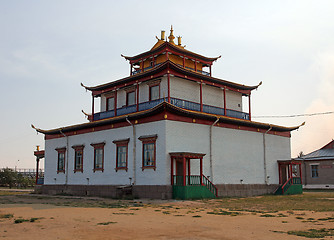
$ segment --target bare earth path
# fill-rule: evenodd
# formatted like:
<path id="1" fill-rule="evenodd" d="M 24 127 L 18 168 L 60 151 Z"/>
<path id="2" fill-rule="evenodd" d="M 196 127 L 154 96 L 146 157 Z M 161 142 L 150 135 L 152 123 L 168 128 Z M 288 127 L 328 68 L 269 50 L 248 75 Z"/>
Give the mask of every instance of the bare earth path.
<path id="1" fill-rule="evenodd" d="M 39 196 L 0 196 L 0 239 L 83 239 L 211 239 L 307 239 L 307 238 L 287 234 L 287 231 L 315 229 L 334 229 L 334 211 L 321 212 L 307 211 L 278 211 L 266 213 L 262 211 L 240 211 L 223 209 L 218 206 L 219 200 L 203 201 L 152 201 L 146 200 L 120 201 L 116 200 L 75 198 Z M 334 239 L 332 235 L 320 239 Z M 16 221 L 23 221 L 20 223 L 13 223 Z M 95 206 L 98 202 L 100 207 Z"/>

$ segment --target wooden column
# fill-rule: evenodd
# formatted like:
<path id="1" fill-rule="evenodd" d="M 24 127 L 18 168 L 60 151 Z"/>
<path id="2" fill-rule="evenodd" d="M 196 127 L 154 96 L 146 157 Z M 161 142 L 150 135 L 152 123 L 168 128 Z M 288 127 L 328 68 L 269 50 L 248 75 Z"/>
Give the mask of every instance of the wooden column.
<path id="1" fill-rule="evenodd" d="M 203 185 L 203 179 L 202 181 L 203 175 L 203 160 L 201 159 L 203 159 L 201 156 L 200 161 L 200 184 Z"/>
<path id="2" fill-rule="evenodd" d="M 171 185 L 174 185 L 174 159 L 175 158 L 171 157 Z"/>
<path id="3" fill-rule="evenodd" d="M 152 59 L 153 63 L 153 67 L 155 67 L 155 58 L 153 54 Z"/>
<path id="4" fill-rule="evenodd" d="M 209 72 L 210 76 L 212 76 L 211 67 L 213 65 L 210 64 L 209 68 Z"/>
<path id="5" fill-rule="evenodd" d="M 202 97 L 203 99 L 202 86 L 202 80 L 200 83 L 200 111 L 203 112 L 203 100 Z"/>
<path id="6" fill-rule="evenodd" d="M 136 110 L 138 113 L 139 109 L 139 85 L 137 81 L 136 90 Z"/>
<path id="7" fill-rule="evenodd" d="M 226 88 L 224 88 L 224 116 L 226 116 Z"/>
<path id="8" fill-rule="evenodd" d="M 197 71 L 197 60 L 195 58 L 195 66 L 194 67 L 196 73 Z"/>
<path id="9" fill-rule="evenodd" d="M 251 122 L 251 94 L 250 92 L 248 96 L 249 98 L 249 119 Z"/>
<path id="10" fill-rule="evenodd" d="M 133 64 L 131 62 L 130 65 L 130 77 L 132 74 Z"/>
<path id="11" fill-rule="evenodd" d="M 183 157 L 183 186 L 186 186 L 186 159 L 187 158 Z"/>
<path id="12" fill-rule="evenodd" d="M 142 58 L 142 64 L 141 71 L 143 74 L 144 70 L 144 62 Z"/>
<path id="13" fill-rule="evenodd" d="M 282 176 L 281 169 L 281 165 L 282 164 L 278 163 L 279 177 L 279 184 L 282 184 Z"/>
<path id="14" fill-rule="evenodd" d="M 94 121 L 94 96 L 92 92 L 92 121 Z"/>
<path id="15" fill-rule="evenodd" d="M 190 164 L 190 157 L 188 160 L 188 185 L 190 185 L 190 177 L 191 173 Z"/>
<path id="16" fill-rule="evenodd" d="M 183 56 L 183 68 L 185 68 L 185 56 Z"/>
<path id="17" fill-rule="evenodd" d="M 39 157 L 36 157 L 36 185 L 37 185 L 39 174 L 39 161 L 40 161 Z M 67 168 L 66 171 L 68 170 Z"/>
<path id="18" fill-rule="evenodd" d="M 299 170 L 300 174 L 298 175 L 300 175 L 301 185 L 302 183 L 302 174 L 301 163 L 297 164 L 299 165 Z"/>
<path id="19" fill-rule="evenodd" d="M 170 96 L 170 75 L 168 72 L 167 77 L 168 90 L 167 88 L 168 94 L 168 103 L 172 102 L 171 101 Z"/>

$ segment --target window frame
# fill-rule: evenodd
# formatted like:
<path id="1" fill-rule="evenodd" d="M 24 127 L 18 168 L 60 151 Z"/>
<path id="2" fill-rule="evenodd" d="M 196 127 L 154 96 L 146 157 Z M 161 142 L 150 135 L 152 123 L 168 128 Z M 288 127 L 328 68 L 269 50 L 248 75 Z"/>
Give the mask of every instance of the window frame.
<path id="1" fill-rule="evenodd" d="M 122 170 L 128 171 L 128 144 L 130 139 L 128 137 L 127 139 L 117 140 L 113 141 L 113 142 L 116 146 L 116 164 L 115 171 Z M 125 165 L 126 166 L 119 166 L 119 147 L 126 147 Z"/>
<path id="2" fill-rule="evenodd" d="M 115 96 L 113 95 L 106 97 L 106 111 L 114 111 L 115 109 Z M 114 103 L 113 101 L 114 104 L 112 104 L 112 109 L 109 109 L 109 100 L 112 99 L 113 99 Z"/>
<path id="3" fill-rule="evenodd" d="M 149 135 L 147 136 L 142 136 L 138 138 L 142 143 L 142 171 L 144 171 L 144 169 L 154 169 L 155 172 L 156 168 L 156 163 L 157 165 L 156 156 L 156 143 L 157 135 Z M 153 155 L 154 159 L 153 161 L 153 165 L 146 165 L 145 162 L 146 162 L 145 157 L 145 145 L 148 144 L 153 144 Z"/>
<path id="4" fill-rule="evenodd" d="M 83 172 L 84 155 L 84 147 L 86 146 L 82 145 L 75 145 L 77 146 L 72 146 L 72 148 L 73 148 L 75 152 L 74 153 L 74 173 L 79 172 Z M 78 153 L 81 152 L 81 168 L 76 168 L 77 157 L 77 153 Z"/>
<path id="5" fill-rule="evenodd" d="M 93 172 L 100 171 L 104 172 L 104 150 L 105 142 L 100 142 L 102 143 L 94 143 L 90 144 L 94 149 L 94 157 L 93 168 Z M 102 152 L 101 157 L 102 155 L 101 163 L 101 167 L 97 167 L 97 150 L 102 150 Z"/>
<path id="6" fill-rule="evenodd" d="M 152 101 L 160 99 L 160 83 L 156 84 L 149 85 L 149 101 Z M 152 92 L 151 92 L 154 87 L 158 87 L 158 97 L 156 99 L 152 99 Z"/>
<path id="7" fill-rule="evenodd" d="M 135 89 L 127 91 L 126 92 L 126 106 L 131 106 L 136 105 L 136 93 Z M 134 94 L 134 103 L 130 105 L 129 104 L 129 94 L 133 94 L 132 93 Z"/>
<path id="8" fill-rule="evenodd" d="M 58 148 L 54 150 L 56 150 L 58 154 L 57 161 L 57 174 L 61 173 L 65 173 L 65 168 L 66 164 L 65 166 L 66 156 L 66 148 L 64 147 L 62 148 Z M 63 167 L 61 171 L 59 167 L 60 166 L 59 161 L 60 163 L 60 155 L 63 154 L 63 165 L 62 163 Z"/>
<path id="9" fill-rule="evenodd" d="M 319 176 L 319 164 L 311 164 L 310 167 L 311 174 L 311 178 L 318 178 Z M 315 174 L 315 175 L 313 174 L 314 172 Z M 317 168 L 312 168 L 315 167 Z"/>

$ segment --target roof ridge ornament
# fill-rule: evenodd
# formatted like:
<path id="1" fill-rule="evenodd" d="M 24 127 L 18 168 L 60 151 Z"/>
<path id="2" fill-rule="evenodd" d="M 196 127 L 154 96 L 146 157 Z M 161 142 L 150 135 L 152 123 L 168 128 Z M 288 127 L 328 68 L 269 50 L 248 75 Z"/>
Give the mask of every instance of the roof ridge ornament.
<path id="1" fill-rule="evenodd" d="M 173 28 L 171 24 L 171 27 L 170 34 L 168 38 L 170 43 L 175 44 L 174 41 L 175 38 L 173 34 Z"/>

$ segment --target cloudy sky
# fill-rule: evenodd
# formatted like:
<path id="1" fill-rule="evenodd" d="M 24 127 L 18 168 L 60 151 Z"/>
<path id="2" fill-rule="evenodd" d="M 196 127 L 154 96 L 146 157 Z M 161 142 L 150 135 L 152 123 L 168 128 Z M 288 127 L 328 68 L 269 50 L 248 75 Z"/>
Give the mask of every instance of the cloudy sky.
<path id="1" fill-rule="evenodd" d="M 1 115 L 0 156 L 0 167 L 34 168 L 35 164 L 33 153 L 37 144 L 44 148 L 44 136 L 35 132 L 29 125 L 33 123 L 38 128 L 48 129 L 85 122 L 81 109 L 90 112 L 91 96 L 80 86 L 80 82 L 91 86 L 119 79 L 129 75 L 129 65 L 120 55 L 135 55 L 150 49 L 156 42 L 155 36 L 159 36 L 162 29 L 168 33 L 172 23 L 176 37 L 180 35 L 187 49 L 209 57 L 222 56 L 213 66 L 213 76 L 246 85 L 255 85 L 263 80 L 263 85 L 252 94 L 252 108 L 253 120 L 278 124 L 285 126 L 294 126 L 306 121 L 306 125 L 299 130 L 292 133 L 292 158 L 301 151 L 308 153 L 321 147 L 334 138 L 334 114 L 289 118 L 254 118 L 258 116 L 279 116 L 327 112 L 334 111 L 334 0 L 290 0 L 270 1 L 266 0 L 206 1 L 165 1 L 59 0 L 55 1 L 47 0 L 0 0 L 0 79 L 1 83 L 0 106 Z"/>

